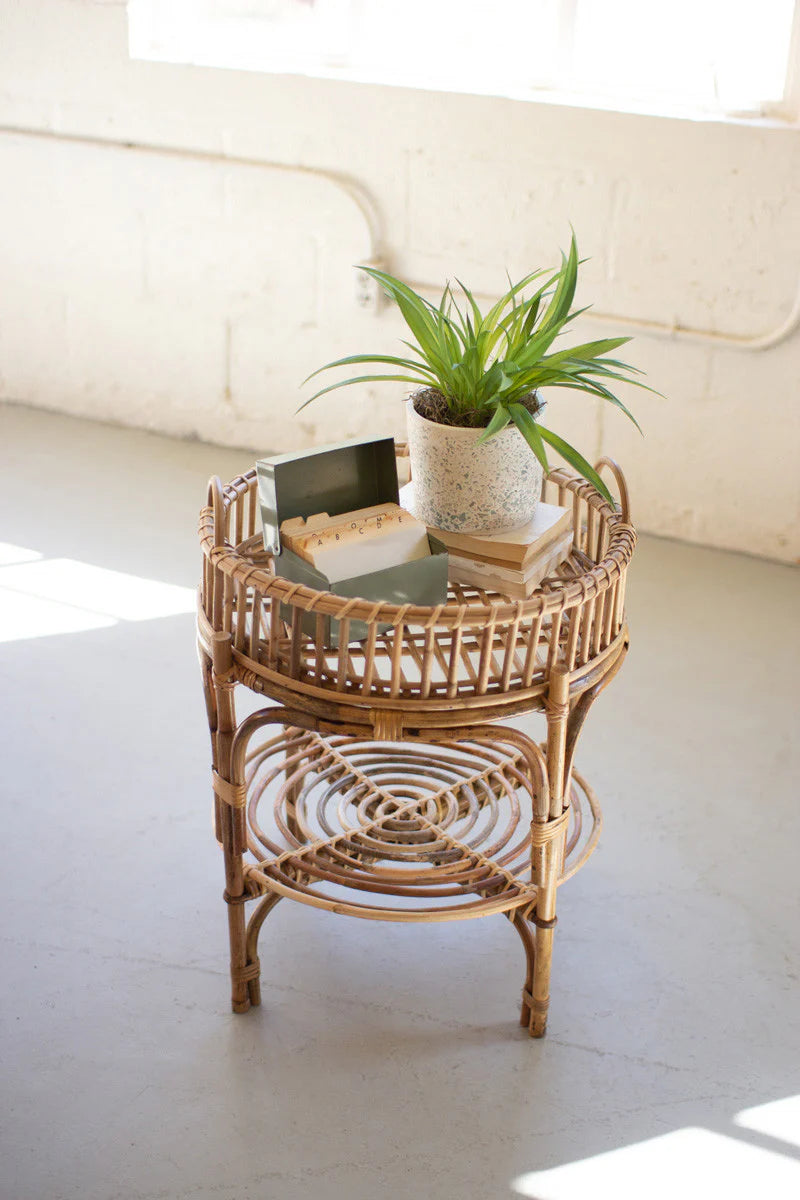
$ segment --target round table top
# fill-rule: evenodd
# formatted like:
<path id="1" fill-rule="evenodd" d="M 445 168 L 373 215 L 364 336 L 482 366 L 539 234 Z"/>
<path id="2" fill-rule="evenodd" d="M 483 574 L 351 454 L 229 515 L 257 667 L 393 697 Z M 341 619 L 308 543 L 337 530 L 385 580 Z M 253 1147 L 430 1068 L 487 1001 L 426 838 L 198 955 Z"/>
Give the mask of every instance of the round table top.
<path id="1" fill-rule="evenodd" d="M 542 499 L 573 506 L 574 541 L 569 555 L 529 598 L 518 600 L 474 586 L 451 583 L 446 603 L 434 606 L 400 605 L 324 592 L 280 577 L 274 559 L 264 551 L 257 519 L 256 472 L 249 472 L 225 485 L 212 480 L 208 505 L 200 515 L 200 537 L 204 558 L 199 619 L 200 645 L 211 658 L 215 635 L 230 635 L 236 680 L 279 701 L 299 705 L 323 718 L 364 720 L 365 709 L 374 723 L 384 711 L 401 724 L 453 723 L 459 710 L 470 709 L 476 721 L 542 706 L 553 670 L 567 671 L 575 688 L 612 664 L 627 636 L 624 612 L 625 577 L 636 541 L 630 522 L 624 480 L 617 476 L 624 503 L 616 510 L 588 482 L 558 469 L 548 475 Z"/>

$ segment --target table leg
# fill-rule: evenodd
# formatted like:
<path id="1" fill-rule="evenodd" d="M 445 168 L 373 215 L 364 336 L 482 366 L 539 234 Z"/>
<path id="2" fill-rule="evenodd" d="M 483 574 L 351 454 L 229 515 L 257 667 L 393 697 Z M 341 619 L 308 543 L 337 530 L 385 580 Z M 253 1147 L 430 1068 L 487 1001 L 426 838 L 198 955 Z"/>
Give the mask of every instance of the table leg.
<path id="1" fill-rule="evenodd" d="M 529 1030 L 532 1036 L 542 1037 L 546 1029 L 556 910 L 557 883 L 563 871 L 569 810 L 569 792 L 576 742 L 592 702 L 618 671 L 624 656 L 625 646 L 617 659 L 600 680 L 574 703 L 570 704 L 568 672 L 561 670 L 553 670 L 545 706 L 547 722 L 546 758 L 549 789 L 549 809 L 534 814 L 532 829 L 532 880 L 537 886 L 537 899 L 530 918 L 535 927 L 532 985 L 526 995 L 530 1017 Z"/>
<path id="2" fill-rule="evenodd" d="M 526 973 L 522 996 L 522 1001 L 520 1017 L 520 1025 L 530 1029 L 532 1014 L 531 1002 L 532 994 L 535 951 L 534 942 L 529 923 L 524 912 L 518 909 L 508 914 L 514 927 L 520 935 L 526 955 Z"/>
<path id="3" fill-rule="evenodd" d="M 245 887 L 243 869 L 243 855 L 246 845 L 245 812 L 245 788 L 234 784 L 232 776 L 232 745 L 237 726 L 233 693 L 235 682 L 230 634 L 215 633 L 213 637 L 211 683 L 215 701 L 216 727 L 212 732 L 214 768 L 213 774 L 218 827 L 224 855 L 225 881 L 224 898 L 228 907 L 232 1009 L 236 1012 L 247 1012 L 251 1003 L 251 991 L 257 992 L 258 962 L 248 964 L 244 904 L 250 896 Z M 248 987 L 251 981 L 256 982 L 253 988 Z"/>
<path id="4" fill-rule="evenodd" d="M 561 817 L 545 822 L 532 824 L 532 849 L 533 879 L 537 886 L 537 899 L 530 919 L 535 927 L 533 977 L 528 1007 L 530 1011 L 529 1033 L 535 1037 L 542 1037 L 546 1030 L 554 931 L 556 920 L 556 896 L 558 880 L 562 870 L 566 828 L 569 812 L 567 808 Z"/>
<path id="5" fill-rule="evenodd" d="M 216 634 L 214 646 L 215 659 L 212 677 L 218 708 L 215 754 L 216 762 L 214 784 L 222 813 L 222 844 L 224 853 L 226 886 L 224 897 L 228 906 L 233 1011 L 243 1013 L 261 1001 L 258 937 L 264 920 L 281 897 L 275 894 L 264 896 L 247 923 L 244 905 L 261 894 L 258 887 L 249 886 L 245 877 L 243 857 L 247 849 L 245 761 L 252 734 L 266 725 L 297 726 L 302 715 L 279 707 L 269 708 L 252 714 L 237 725 L 230 683 L 233 662 L 229 635 Z"/>
<path id="6" fill-rule="evenodd" d="M 533 909 L 517 909 L 511 919 L 523 942 L 527 962 L 520 1023 L 528 1028 L 531 1036 L 540 1037 L 545 1033 L 548 1004 L 557 885 L 563 866 L 565 838 L 570 809 L 563 807 L 562 792 L 554 803 L 549 775 L 551 769 L 559 787 L 563 780 L 565 728 L 569 705 L 560 697 L 568 694 L 568 676 L 556 688 L 556 700 L 559 704 L 557 719 L 554 701 L 552 737 L 548 739 L 548 754 L 546 758 L 533 740 L 519 730 L 496 726 L 470 733 L 475 740 L 495 740 L 516 746 L 525 760 L 532 787 L 533 805 L 531 828 L 531 881 L 538 887 Z"/>

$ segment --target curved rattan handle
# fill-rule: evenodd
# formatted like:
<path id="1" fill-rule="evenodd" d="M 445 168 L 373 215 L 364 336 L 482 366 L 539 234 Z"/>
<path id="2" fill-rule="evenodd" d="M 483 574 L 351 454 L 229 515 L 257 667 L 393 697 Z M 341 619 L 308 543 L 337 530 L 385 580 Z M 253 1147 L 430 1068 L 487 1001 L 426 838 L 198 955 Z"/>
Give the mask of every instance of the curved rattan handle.
<path id="1" fill-rule="evenodd" d="M 625 524 L 630 524 L 630 506 L 628 486 L 624 475 L 618 464 L 613 460 L 607 457 L 602 457 L 595 465 L 595 469 L 599 474 L 606 466 L 614 477 L 619 494 L 621 515 Z"/>
<path id="2" fill-rule="evenodd" d="M 213 511 L 213 526 L 214 546 L 222 546 L 225 542 L 225 516 L 224 495 L 222 482 L 218 476 L 212 476 L 209 481 L 208 488 L 208 505 Z"/>

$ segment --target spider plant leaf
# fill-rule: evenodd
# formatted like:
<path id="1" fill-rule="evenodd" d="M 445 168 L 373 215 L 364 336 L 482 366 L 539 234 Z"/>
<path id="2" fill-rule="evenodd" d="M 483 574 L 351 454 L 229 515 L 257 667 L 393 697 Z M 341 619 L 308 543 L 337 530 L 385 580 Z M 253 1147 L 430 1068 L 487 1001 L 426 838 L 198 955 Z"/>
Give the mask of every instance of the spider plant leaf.
<path id="1" fill-rule="evenodd" d="M 510 292 L 510 302 L 513 309 L 517 307 L 517 302 L 515 293 L 513 291 L 514 285 L 509 272 L 506 268 L 506 276 L 508 281 Z"/>
<path id="2" fill-rule="evenodd" d="M 631 378 L 619 371 L 607 369 L 596 363 L 592 363 L 591 368 L 591 373 L 602 378 L 612 379 L 619 382 L 623 382 L 633 387 L 648 391 L 664 399 L 664 394 L 646 384 L 639 379 Z M 634 371 L 634 368 L 628 367 L 624 364 L 619 365 L 624 369 Z M 643 374 L 645 373 L 637 370 L 636 374 Z"/>
<path id="3" fill-rule="evenodd" d="M 418 363 L 412 360 L 389 355 L 371 354 L 364 354 L 345 357 L 325 365 L 307 377 L 303 382 L 304 384 L 323 371 L 333 368 L 349 365 L 377 363 L 396 366 L 408 369 L 423 370 L 427 373 L 433 375 L 432 369 L 423 362 Z"/>
<path id="4" fill-rule="evenodd" d="M 556 324 L 548 327 L 541 326 L 536 334 L 524 344 L 514 355 L 515 359 L 523 368 L 530 367 L 540 362 L 549 348 L 560 332 L 560 326 Z"/>
<path id="5" fill-rule="evenodd" d="M 531 448 L 545 471 L 549 471 L 549 466 L 540 428 L 528 410 L 520 404 L 513 403 L 508 405 L 508 410 L 513 421 L 528 444 Z"/>
<path id="6" fill-rule="evenodd" d="M 490 328 L 494 326 L 507 306 L 512 302 L 513 298 L 535 279 L 550 273 L 550 269 L 545 268 L 533 272 L 526 276 L 506 292 L 487 313 L 484 319 L 484 324 Z M 558 278 L 557 274 L 552 276 L 545 286 L 545 290 Z"/>
<path id="7" fill-rule="evenodd" d="M 621 369 L 635 374 L 642 375 L 646 372 L 631 365 L 615 359 L 607 358 L 596 360 L 600 365 L 607 366 L 613 369 Z"/>
<path id="8" fill-rule="evenodd" d="M 463 340 L 457 326 L 445 321 L 440 321 L 437 326 L 437 339 L 435 352 L 440 362 L 445 363 L 460 357 L 463 349 Z M 423 357 L 429 357 L 431 351 L 427 348 L 423 348 Z"/>
<path id="9" fill-rule="evenodd" d="M 495 412 L 486 428 L 482 433 L 478 440 L 478 444 L 482 444 L 506 427 L 511 419 L 511 415 L 508 410 L 504 405 L 498 403 L 495 408 Z"/>
<path id="10" fill-rule="evenodd" d="M 555 382 L 554 385 L 567 390 L 578 390 L 605 400 L 621 410 L 635 426 L 642 436 L 644 436 L 641 427 L 636 419 L 624 403 L 608 389 L 597 381 L 580 380 L 574 381 Z"/>
<path id="11" fill-rule="evenodd" d="M 500 325 L 506 337 L 507 348 L 505 357 L 514 357 L 526 350 L 531 339 L 539 316 L 542 299 L 546 292 L 547 285 L 544 286 L 505 318 Z"/>
<path id="12" fill-rule="evenodd" d="M 637 420 L 624 403 L 612 393 L 608 392 L 604 399 L 622 411 L 634 425 L 637 429 L 641 436 L 644 436 L 643 431 Z"/>
<path id="13" fill-rule="evenodd" d="M 407 342 L 403 343 L 415 350 L 418 356 L 436 372 L 446 375 L 449 361 L 459 352 L 458 340 L 449 332 L 447 324 L 437 323 L 435 327 L 427 336 L 418 336 L 416 345 Z"/>
<path id="14" fill-rule="evenodd" d="M 499 324 L 490 329 L 484 324 L 482 336 L 485 339 L 483 343 L 485 358 L 488 361 L 489 356 L 496 350 L 503 337 L 506 337 L 506 352 L 505 356 L 508 357 L 507 346 L 508 348 L 508 337 L 503 327 Z"/>
<path id="15" fill-rule="evenodd" d="M 559 329 L 566 322 L 574 296 L 577 279 L 578 261 L 578 254 L 575 236 L 573 231 L 568 258 L 562 254 L 562 263 L 557 286 L 543 317 L 541 327 L 549 329 L 556 325 Z"/>
<path id="16" fill-rule="evenodd" d="M 447 317 L 403 282 L 390 275 L 375 268 L 362 267 L 359 268 L 376 280 L 397 304 L 404 319 L 425 352 L 429 346 L 435 348 L 438 329 L 437 316 L 442 320 L 447 321 Z"/>
<path id="17" fill-rule="evenodd" d="M 572 310 L 567 316 L 564 323 L 565 325 L 573 321 L 591 309 L 594 306 L 590 304 L 577 309 Z"/>
<path id="18" fill-rule="evenodd" d="M 464 294 L 469 304 L 471 309 L 474 327 L 479 332 L 483 326 L 483 315 L 472 294 L 468 288 L 456 277 L 456 281 Z"/>
<path id="19" fill-rule="evenodd" d="M 494 345 L 494 338 L 492 332 L 486 329 L 481 329 L 476 338 L 476 346 L 483 370 L 485 368 Z"/>
<path id="20" fill-rule="evenodd" d="M 455 385 L 455 390 L 456 397 L 465 401 L 470 394 L 472 389 L 472 376 L 467 363 L 462 360 L 452 365 L 452 373 Z"/>
<path id="21" fill-rule="evenodd" d="M 418 386 L 427 382 L 417 377 L 396 374 L 398 375 L 367 375 L 355 377 L 332 384 L 318 391 L 294 411 L 299 412 L 315 399 L 333 390 L 353 384 L 360 383 L 386 381 L 396 381 L 412 383 Z"/>
<path id="22" fill-rule="evenodd" d="M 576 449 L 558 435 L 542 426 L 538 426 L 542 437 L 547 442 L 571 465 L 609 501 L 613 508 L 616 508 L 616 503 L 608 488 L 594 468 Z"/>
<path id="23" fill-rule="evenodd" d="M 547 357 L 546 361 L 550 366 L 568 359 L 593 360 L 629 342 L 631 337 L 622 337 L 597 340 L 589 342 L 560 351 Z"/>
<path id="24" fill-rule="evenodd" d="M 518 367 L 514 372 L 509 372 L 506 367 L 506 372 L 514 388 L 521 395 L 535 390 L 539 387 L 555 384 L 556 378 L 556 373 L 550 373 L 545 371 L 538 365 L 526 369 Z"/>
<path id="25" fill-rule="evenodd" d="M 487 399 L 495 395 L 502 386 L 503 382 L 508 382 L 507 378 L 504 374 L 501 365 L 499 361 L 495 361 L 489 370 L 483 374 L 477 389 L 477 397 L 479 401 L 485 403 Z"/>
<path id="26" fill-rule="evenodd" d="M 531 298 L 525 318 L 520 331 L 523 338 L 529 338 L 535 325 L 544 292 L 541 290 Z"/>
<path id="27" fill-rule="evenodd" d="M 453 330 L 461 351 L 467 353 L 476 345 L 476 333 L 469 316 L 463 312 L 457 300 L 453 294 L 452 303 L 455 315 L 453 319 Z"/>
<path id="28" fill-rule="evenodd" d="M 400 339 L 402 345 L 406 346 L 407 348 L 423 362 L 427 361 L 419 347 L 416 343 L 404 339 Z"/>
<path id="29" fill-rule="evenodd" d="M 578 372 L 577 374 L 569 376 L 564 383 L 556 386 L 570 387 L 574 389 L 590 391 L 594 394 L 618 406 L 636 423 L 632 415 L 628 411 L 626 407 L 602 380 L 608 377 L 604 375 L 596 377 L 593 372 Z M 636 381 L 631 381 L 618 376 L 611 376 L 611 378 L 623 382 L 636 384 Z"/>

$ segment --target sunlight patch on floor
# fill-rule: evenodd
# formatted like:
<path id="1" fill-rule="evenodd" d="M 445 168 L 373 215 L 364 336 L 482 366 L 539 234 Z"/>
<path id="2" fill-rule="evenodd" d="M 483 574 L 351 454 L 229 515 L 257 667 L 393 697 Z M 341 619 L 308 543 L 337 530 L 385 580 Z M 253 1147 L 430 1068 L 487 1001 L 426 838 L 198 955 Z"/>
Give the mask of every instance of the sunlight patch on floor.
<path id="1" fill-rule="evenodd" d="M 796 1200 L 800 1193 L 800 1162 L 721 1134 L 700 1128 L 691 1127 L 552 1169 L 527 1173 L 512 1181 L 512 1188 L 517 1195 L 533 1200 L 584 1200 L 588 1197 L 612 1197 L 617 1200 L 704 1200 L 709 1197 L 724 1196 L 726 1200 L 749 1200 L 761 1196 L 774 1200 Z"/>
<path id="2" fill-rule="evenodd" d="M 18 546 L 8 543 L 0 542 L 0 566 L 29 562 L 38 560 L 43 558 L 42 554 L 28 548 Z"/>
<path id="3" fill-rule="evenodd" d="M 742 1111 L 734 1119 L 734 1124 L 783 1141 L 794 1146 L 800 1147 L 800 1095 L 794 1095 Z"/>
<path id="4" fill-rule="evenodd" d="M 196 590 L 96 566 L 67 558 L 45 558 L 37 551 L 0 542 L 0 642 L 5 642 L 108 627 L 120 621 L 139 621 L 193 612 L 196 605 Z"/>

